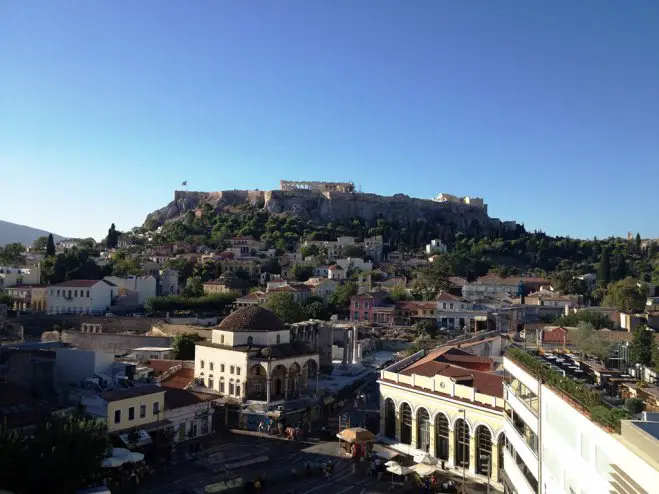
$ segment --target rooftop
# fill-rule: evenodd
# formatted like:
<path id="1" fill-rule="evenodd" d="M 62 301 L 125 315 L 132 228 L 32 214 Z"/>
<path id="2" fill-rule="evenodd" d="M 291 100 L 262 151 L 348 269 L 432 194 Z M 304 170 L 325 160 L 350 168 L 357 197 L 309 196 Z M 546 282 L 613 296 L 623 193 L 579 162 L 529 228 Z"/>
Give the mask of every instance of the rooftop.
<path id="1" fill-rule="evenodd" d="M 196 392 L 183 389 L 175 389 L 167 389 L 165 396 L 165 409 L 169 410 L 208 402 L 221 398 L 217 395 L 206 393 Z"/>
<path id="2" fill-rule="evenodd" d="M 99 394 L 99 396 L 108 402 L 114 402 L 147 395 L 163 392 L 166 390 L 159 386 L 150 384 L 151 385 L 143 385 L 132 388 L 111 391 Z"/>
<path id="3" fill-rule="evenodd" d="M 116 286 L 116 285 L 106 280 L 70 280 L 58 284 L 50 285 L 54 287 L 81 288 L 87 288 L 92 287 L 99 283 L 105 283 L 112 287 Z"/>
<path id="4" fill-rule="evenodd" d="M 239 309 L 227 316 L 218 326 L 218 330 L 237 332 L 270 331 L 276 331 L 285 329 L 285 324 L 272 312 L 261 307 L 253 306 Z"/>

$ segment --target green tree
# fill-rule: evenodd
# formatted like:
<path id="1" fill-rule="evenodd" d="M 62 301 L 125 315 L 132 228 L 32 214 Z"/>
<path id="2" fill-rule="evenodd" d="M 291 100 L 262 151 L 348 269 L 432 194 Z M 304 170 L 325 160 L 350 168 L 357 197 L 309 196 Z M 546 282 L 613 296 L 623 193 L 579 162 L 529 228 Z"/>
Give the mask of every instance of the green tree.
<path id="1" fill-rule="evenodd" d="M 410 300 L 411 296 L 405 287 L 401 285 L 396 285 L 389 290 L 389 294 L 391 298 L 395 301 L 401 301 Z"/>
<path id="2" fill-rule="evenodd" d="M 434 338 L 437 334 L 437 320 L 423 319 L 415 324 L 415 328 L 418 333 L 423 335 L 427 335 Z"/>
<path id="3" fill-rule="evenodd" d="M 596 330 L 604 328 L 612 329 L 614 325 L 612 320 L 604 314 L 597 312 L 586 310 L 580 310 L 576 312 L 561 316 L 553 322 L 557 325 L 565 327 L 576 327 L 581 323 L 588 323 Z"/>
<path id="4" fill-rule="evenodd" d="M 652 360 L 655 371 L 659 371 L 659 343 L 655 338 L 652 347 Z"/>
<path id="5" fill-rule="evenodd" d="M 314 270 L 313 266 L 306 264 L 296 264 L 291 271 L 292 275 L 296 281 L 301 282 L 306 282 L 309 278 L 313 276 L 313 272 Z"/>
<path id="6" fill-rule="evenodd" d="M 577 331 L 573 333 L 572 340 L 575 347 L 583 354 L 592 355 L 604 362 L 611 355 L 612 347 L 612 343 L 602 337 L 602 333 L 595 329 L 592 324 L 585 322 L 579 323 Z"/>
<path id="7" fill-rule="evenodd" d="M 306 300 L 302 306 L 303 311 L 306 319 L 313 319 L 328 320 L 330 316 L 329 312 L 327 308 L 322 299 L 315 297 L 311 297 Z"/>
<path id="8" fill-rule="evenodd" d="M 201 280 L 198 276 L 194 276 L 187 279 L 186 284 L 181 293 L 182 296 L 191 298 L 194 297 L 201 297 L 203 294 L 203 285 Z"/>
<path id="9" fill-rule="evenodd" d="M 350 258 L 364 258 L 365 254 L 364 250 L 362 248 L 355 245 L 347 245 L 342 248 L 342 253 L 343 257 Z"/>
<path id="10" fill-rule="evenodd" d="M 54 239 L 52 234 L 49 234 L 47 239 L 46 252 L 47 256 L 54 256 L 56 251 L 55 246 Z"/>
<path id="11" fill-rule="evenodd" d="M 271 311 L 285 323 L 292 323 L 304 320 L 305 316 L 303 309 L 294 299 L 293 295 L 291 293 L 281 292 L 276 292 L 269 295 L 264 305 L 265 308 Z"/>
<path id="12" fill-rule="evenodd" d="M 42 236 L 38 238 L 32 243 L 32 249 L 36 251 L 45 251 L 48 241 L 49 236 Z"/>
<path id="13" fill-rule="evenodd" d="M 117 247 L 119 238 L 119 234 L 117 231 L 114 223 L 112 223 L 110 229 L 108 230 L 108 234 L 106 238 L 106 244 L 107 248 L 112 249 Z"/>
<path id="14" fill-rule="evenodd" d="M 38 494 L 53 491 L 55 485 L 57 492 L 74 492 L 86 486 L 100 472 L 102 460 L 108 451 L 109 443 L 105 425 L 94 420 L 72 417 L 65 419 L 48 419 L 39 424 L 36 431 L 30 435 L 24 435 L 12 430 L 7 430 L 0 427 L 0 476 L 2 480 L 2 487 L 25 494 Z"/>
<path id="15" fill-rule="evenodd" d="M 358 287 L 356 283 L 352 282 L 347 282 L 342 285 L 338 286 L 334 292 L 330 296 L 329 300 L 330 304 L 337 308 L 346 308 L 350 304 L 350 300 L 352 296 L 356 295 L 358 291 Z"/>
<path id="16" fill-rule="evenodd" d="M 10 308 L 14 306 L 15 300 L 13 297 L 5 293 L 0 293 L 0 305 L 6 305 Z"/>
<path id="17" fill-rule="evenodd" d="M 281 274 L 281 266 L 277 258 L 269 258 L 264 261 L 261 266 L 261 271 L 271 274 Z"/>
<path id="18" fill-rule="evenodd" d="M 303 246 L 300 248 L 300 252 L 302 257 L 302 259 L 304 259 L 311 256 L 315 256 L 319 255 L 320 251 L 320 250 L 317 245 L 313 244 L 311 245 Z"/>
<path id="19" fill-rule="evenodd" d="M 25 247 L 20 243 L 8 243 L 4 248 L 0 247 L 0 265 L 16 266 L 24 264 L 24 257 Z"/>
<path id="20" fill-rule="evenodd" d="M 597 278 L 598 282 L 605 284 L 609 283 L 611 276 L 611 272 L 610 255 L 608 249 L 605 247 L 602 251 L 597 271 Z"/>
<path id="21" fill-rule="evenodd" d="M 126 276 L 130 275 L 139 276 L 144 274 L 142 267 L 140 263 L 137 259 L 126 259 L 113 263 L 112 268 L 112 273 L 117 276 Z"/>
<path id="22" fill-rule="evenodd" d="M 646 284 L 630 277 L 609 284 L 603 303 L 604 305 L 613 306 L 622 311 L 636 313 L 643 311 L 646 303 L 648 290 Z"/>
<path id="23" fill-rule="evenodd" d="M 640 253 L 641 251 L 641 238 L 640 233 L 637 233 L 635 239 L 635 248 L 637 253 Z"/>
<path id="24" fill-rule="evenodd" d="M 172 355 L 174 360 L 194 360 L 195 356 L 195 343 L 205 339 L 196 333 L 183 333 L 175 336 L 172 342 Z"/>
<path id="25" fill-rule="evenodd" d="M 639 326 L 634 332 L 634 336 L 629 348 L 629 357 L 630 363 L 635 364 L 639 363 L 645 365 L 650 365 L 652 361 L 652 357 L 653 347 L 655 343 L 654 340 L 653 332 L 649 330 L 644 326 Z"/>
<path id="26" fill-rule="evenodd" d="M 627 277 L 628 270 L 627 263 L 625 257 L 621 252 L 616 257 L 616 259 L 612 270 L 611 277 L 612 280 L 615 281 L 621 280 Z"/>
<path id="27" fill-rule="evenodd" d="M 416 297 L 429 301 L 434 300 L 441 291 L 448 291 L 451 287 L 451 283 L 448 278 L 449 276 L 442 266 L 437 265 L 433 262 L 427 267 L 420 269 L 417 273 L 412 285 L 412 290 Z"/>

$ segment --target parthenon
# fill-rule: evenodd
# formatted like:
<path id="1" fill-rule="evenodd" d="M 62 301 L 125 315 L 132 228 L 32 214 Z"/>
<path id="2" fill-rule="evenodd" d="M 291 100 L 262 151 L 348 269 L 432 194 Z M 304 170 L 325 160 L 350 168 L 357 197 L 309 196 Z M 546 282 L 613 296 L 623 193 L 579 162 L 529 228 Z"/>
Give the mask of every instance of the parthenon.
<path id="1" fill-rule="evenodd" d="M 284 191 L 303 190 L 311 190 L 323 193 L 326 192 L 354 192 L 355 187 L 353 182 L 331 182 L 309 181 L 292 181 L 280 180 L 280 189 Z"/>

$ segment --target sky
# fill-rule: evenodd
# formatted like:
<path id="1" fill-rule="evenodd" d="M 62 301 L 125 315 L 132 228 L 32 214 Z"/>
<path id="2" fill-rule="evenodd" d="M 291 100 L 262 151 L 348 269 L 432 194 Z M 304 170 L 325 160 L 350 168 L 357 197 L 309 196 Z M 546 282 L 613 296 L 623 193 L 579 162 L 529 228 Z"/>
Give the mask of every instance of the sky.
<path id="1" fill-rule="evenodd" d="M 614 1 L 581 0 L 527 1 L 276 0 L 271 2 L 126 0 L 0 0 L 0 219 L 40 228 L 65 236 L 102 238 L 113 221 L 123 231 L 142 224 L 148 213 L 166 205 L 185 179 L 189 190 L 276 189 L 280 179 L 352 181 L 365 192 L 432 198 L 440 192 L 484 197 L 491 216 L 526 224 L 526 229 L 583 238 L 640 232 L 643 237 L 659 237 L 656 215 L 659 174 L 659 4 L 656 0 Z"/>

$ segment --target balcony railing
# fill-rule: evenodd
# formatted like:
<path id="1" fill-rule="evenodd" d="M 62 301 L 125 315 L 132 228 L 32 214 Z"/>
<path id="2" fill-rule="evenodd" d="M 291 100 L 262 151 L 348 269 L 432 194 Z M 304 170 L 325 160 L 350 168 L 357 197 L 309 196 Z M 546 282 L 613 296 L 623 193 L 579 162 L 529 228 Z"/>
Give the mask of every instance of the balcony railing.
<path id="1" fill-rule="evenodd" d="M 529 430 L 533 436 L 527 437 L 523 428 L 516 424 L 514 420 L 510 417 L 508 413 L 504 413 L 504 418 L 516 433 L 517 435 L 522 441 L 530 450 L 537 459 L 538 455 L 538 443 L 537 436 L 529 429 Z"/>

